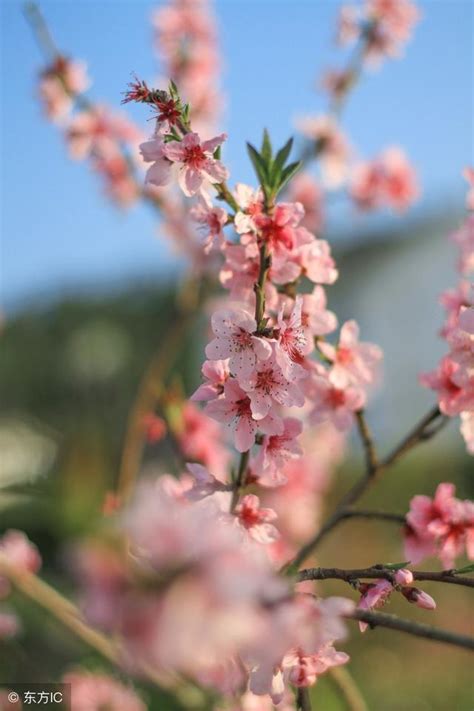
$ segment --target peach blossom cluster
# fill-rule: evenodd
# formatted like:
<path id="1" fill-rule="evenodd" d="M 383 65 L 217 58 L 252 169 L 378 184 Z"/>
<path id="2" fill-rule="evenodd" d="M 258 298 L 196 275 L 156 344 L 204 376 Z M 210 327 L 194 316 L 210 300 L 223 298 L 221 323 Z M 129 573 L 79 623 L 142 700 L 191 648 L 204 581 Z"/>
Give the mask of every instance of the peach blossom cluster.
<path id="1" fill-rule="evenodd" d="M 124 646 L 124 665 L 139 675 L 145 666 L 153 668 L 166 684 L 171 684 L 178 673 L 225 694 L 243 693 L 247 687 L 256 695 L 270 695 L 275 704 L 284 699 L 286 684 L 307 685 L 332 666 L 347 662 L 348 656 L 333 649 L 333 643 L 345 637 L 344 617 L 352 613 L 352 602 L 339 598 L 317 600 L 312 596 L 292 594 L 288 583 L 276 574 L 260 543 L 273 539 L 272 512 L 259 507 L 257 497 L 243 497 L 232 515 L 228 510 L 230 493 L 221 485 L 221 492 L 202 500 L 196 493 L 196 485 L 212 479 L 204 469 L 190 465 L 191 477 L 183 477 L 181 482 L 165 477 L 143 483 L 138 489 L 135 500 L 119 521 L 119 530 L 127 534 L 131 556 L 125 559 L 123 552 L 95 544 L 83 547 L 78 553 L 77 570 L 83 592 L 81 605 L 88 620 L 120 640 Z"/>
<path id="2" fill-rule="evenodd" d="M 60 121 L 66 119 L 73 107 L 75 97 L 88 89 L 90 83 L 86 73 L 86 64 L 79 61 L 73 61 L 60 55 L 41 72 L 38 91 L 46 116 L 53 121 Z"/>
<path id="3" fill-rule="evenodd" d="M 400 56 L 404 47 L 410 39 L 414 28 L 420 18 L 420 12 L 413 0 L 365 0 L 361 5 L 351 5 L 343 6 L 339 17 L 338 40 L 341 44 L 349 44 L 358 40 L 363 42 L 363 61 L 370 65 L 377 66 L 387 57 L 391 58 Z"/>
<path id="4" fill-rule="evenodd" d="M 418 495 L 413 498 L 410 503 L 410 509 L 406 517 L 407 523 L 405 531 L 405 556 L 413 563 L 417 563 L 429 556 L 438 555 L 445 569 L 452 569 L 456 559 L 465 551 L 470 560 L 474 560 L 474 502 L 467 500 L 461 500 L 455 497 L 455 486 L 450 483 L 443 483 L 438 486 L 434 498 Z"/>
<path id="5" fill-rule="evenodd" d="M 448 354 L 442 358 L 436 370 L 423 374 L 420 378 L 422 384 L 436 391 L 441 412 L 450 417 L 461 416 L 461 432 L 465 440 L 467 450 L 474 455 L 474 286 L 472 278 L 474 274 L 474 214 L 470 213 L 460 228 L 450 238 L 459 248 L 458 268 L 461 277 L 456 289 L 445 291 L 441 297 L 441 302 L 446 310 L 446 318 L 441 333 L 450 348 Z"/>
<path id="6" fill-rule="evenodd" d="M 358 588 L 361 594 L 361 596 L 358 606 L 359 609 L 371 611 L 383 607 L 389 600 L 394 591 L 398 591 L 409 602 L 427 610 L 432 610 L 436 609 L 436 604 L 433 598 L 425 592 L 412 585 L 414 580 L 412 572 L 409 569 L 401 568 L 394 572 L 392 580 L 382 579 L 369 583 L 359 583 Z M 361 621 L 359 625 L 361 632 L 365 632 L 369 624 Z"/>
<path id="7" fill-rule="evenodd" d="M 216 23 L 208 0 L 172 0 L 168 4 L 156 10 L 153 16 L 153 24 L 156 35 L 157 50 L 163 65 L 163 76 L 173 80 L 180 89 L 181 94 L 190 105 L 193 124 L 199 132 L 207 134 L 212 130 L 223 104 L 218 81 L 222 63 L 218 47 Z"/>

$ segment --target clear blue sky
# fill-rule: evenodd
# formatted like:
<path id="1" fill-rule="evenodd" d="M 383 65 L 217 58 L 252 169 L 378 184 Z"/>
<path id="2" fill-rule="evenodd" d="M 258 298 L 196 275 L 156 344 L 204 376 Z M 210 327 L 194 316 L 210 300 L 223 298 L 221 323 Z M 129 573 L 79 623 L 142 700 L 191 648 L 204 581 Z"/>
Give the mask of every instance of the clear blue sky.
<path id="1" fill-rule="evenodd" d="M 41 57 L 23 17 L 19 0 L 2 0 L 2 272 L 3 306 L 10 307 L 37 294 L 117 282 L 170 267 L 172 260 L 156 236 L 156 222 L 144 206 L 122 214 L 106 204 L 85 165 L 68 161 L 59 132 L 43 120 L 34 98 L 35 74 L 41 65 Z M 459 170 L 473 159 L 473 3 L 469 0 L 432 0 L 420 3 L 424 17 L 402 61 L 388 61 L 380 72 L 366 75 L 350 102 L 343 121 L 359 149 L 370 156 L 386 144 L 401 143 L 419 169 L 426 198 L 434 201 L 448 193 L 461 196 L 464 189 Z M 258 141 L 264 125 L 279 142 L 291 133 L 294 116 L 323 110 L 324 98 L 314 92 L 315 79 L 322 68 L 332 65 L 341 54 L 331 45 L 339 3 L 335 0 L 217 0 L 216 9 L 222 32 L 222 50 L 225 60 L 224 88 L 229 104 L 225 125 L 229 138 L 225 156 L 234 180 L 252 180 L 243 145 L 246 140 Z M 149 16 L 156 4 L 139 0 L 46 0 L 40 4 L 60 48 L 69 55 L 87 60 L 94 83 L 90 97 L 101 98 L 116 106 L 132 71 L 151 80 L 158 66 L 152 52 Z"/>

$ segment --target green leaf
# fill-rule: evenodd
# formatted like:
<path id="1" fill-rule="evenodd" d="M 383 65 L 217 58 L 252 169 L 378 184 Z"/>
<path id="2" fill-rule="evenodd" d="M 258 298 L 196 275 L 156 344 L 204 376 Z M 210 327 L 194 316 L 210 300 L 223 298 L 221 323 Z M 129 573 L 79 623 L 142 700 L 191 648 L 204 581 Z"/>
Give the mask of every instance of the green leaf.
<path id="1" fill-rule="evenodd" d="M 469 573 L 474 572 L 474 563 L 470 564 L 467 565 L 467 566 L 453 570 L 454 574 L 456 574 Z"/>
<path id="2" fill-rule="evenodd" d="M 247 148 L 249 155 L 250 159 L 258 177 L 262 188 L 266 188 L 268 180 L 267 168 L 265 163 L 261 155 L 257 151 L 254 146 L 247 142 Z"/>
<path id="3" fill-rule="evenodd" d="M 403 561 L 405 562 L 397 563 L 391 563 L 383 564 L 383 567 L 390 570 L 399 570 L 406 567 L 406 566 L 410 564 L 410 561 Z"/>
<path id="4" fill-rule="evenodd" d="M 302 161 L 298 161 L 288 165 L 282 172 L 278 185 L 275 192 L 279 192 L 289 181 L 296 173 L 302 165 Z"/>
<path id="5" fill-rule="evenodd" d="M 269 170 L 272 160 L 273 152 L 270 137 L 266 127 L 263 132 L 263 136 L 261 150 L 261 155 L 266 166 Z"/>
<path id="6" fill-rule="evenodd" d="M 278 152 L 272 164 L 270 174 L 270 181 L 274 194 L 278 191 L 283 169 L 290 153 L 293 142 L 293 138 L 290 138 L 287 142 Z"/>
<path id="7" fill-rule="evenodd" d="M 174 100 L 179 98 L 179 94 L 178 89 L 176 85 L 173 80 L 170 79 L 169 84 L 169 92 L 171 96 Z"/>
<path id="8" fill-rule="evenodd" d="M 221 156 L 221 150 L 222 146 L 220 145 L 219 145 L 214 152 L 213 156 L 216 160 L 220 160 Z"/>
<path id="9" fill-rule="evenodd" d="M 293 138 L 290 138 L 285 144 L 278 152 L 275 158 L 273 165 L 273 169 L 277 168 L 278 170 L 282 170 L 288 158 L 292 148 L 293 142 Z"/>

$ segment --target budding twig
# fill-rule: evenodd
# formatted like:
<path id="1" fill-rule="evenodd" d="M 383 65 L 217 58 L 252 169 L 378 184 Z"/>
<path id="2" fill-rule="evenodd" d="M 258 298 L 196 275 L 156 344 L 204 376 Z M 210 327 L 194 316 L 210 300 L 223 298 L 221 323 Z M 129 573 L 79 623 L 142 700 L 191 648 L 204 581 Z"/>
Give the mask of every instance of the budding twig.
<path id="1" fill-rule="evenodd" d="M 437 406 L 424 417 L 414 427 L 389 454 L 386 458 L 377 461 L 373 439 L 363 416 L 359 412 L 358 422 L 366 456 L 366 468 L 364 474 L 342 498 L 331 515 L 315 536 L 306 544 L 300 550 L 291 564 L 291 570 L 296 570 L 317 547 L 323 538 L 344 519 L 348 516 L 347 511 L 357 502 L 374 480 L 378 476 L 414 447 L 435 435 L 447 422 L 449 418 L 442 414 Z"/>
<path id="2" fill-rule="evenodd" d="M 406 633 L 410 635 L 462 648 L 467 650 L 474 651 L 474 638 L 464 635 L 432 627 L 428 625 L 407 620 L 391 614 L 356 609 L 350 616 L 353 619 L 367 623 L 370 627 L 384 627 Z"/>
<path id="3" fill-rule="evenodd" d="M 356 569 L 324 568 L 319 567 L 315 568 L 304 569 L 299 572 L 296 577 L 297 581 L 338 579 L 351 584 L 360 579 L 378 579 L 382 578 L 392 582 L 396 571 L 392 568 L 381 565 L 366 568 Z M 447 583 L 474 588 L 474 577 L 457 575 L 451 570 L 437 572 L 419 571 L 411 571 L 415 580 L 439 582 L 440 583 Z"/>

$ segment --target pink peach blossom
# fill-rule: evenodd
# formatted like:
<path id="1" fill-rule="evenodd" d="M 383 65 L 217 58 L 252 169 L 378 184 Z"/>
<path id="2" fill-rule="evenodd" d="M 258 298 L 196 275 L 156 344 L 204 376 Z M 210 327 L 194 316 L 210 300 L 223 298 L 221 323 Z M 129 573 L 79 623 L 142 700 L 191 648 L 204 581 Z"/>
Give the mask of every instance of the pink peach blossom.
<path id="1" fill-rule="evenodd" d="M 309 396 L 313 403 L 313 408 L 310 414 L 310 421 L 315 424 L 326 421 L 331 421 L 338 430 L 345 431 L 351 428 L 354 422 L 354 414 L 364 406 L 366 401 L 365 393 L 358 387 L 351 385 L 340 387 L 334 384 L 328 374 L 319 371 L 311 378 Z"/>
<path id="2" fill-rule="evenodd" d="M 332 284 L 338 279 L 338 271 L 334 260 L 331 254 L 331 250 L 329 244 L 324 240 L 317 239 L 309 243 L 303 245 L 298 251 L 298 260 L 302 268 L 305 275 L 313 282 L 317 284 Z"/>
<path id="3" fill-rule="evenodd" d="M 102 673 L 95 673 L 78 670 L 65 674 L 64 683 L 71 685 L 71 707 L 76 711 L 99 711 L 105 707 L 110 711 L 146 711 L 146 706 L 132 687 L 126 685 L 117 679 Z"/>
<path id="4" fill-rule="evenodd" d="M 307 339 L 316 336 L 324 336 L 334 331 L 337 326 L 337 317 L 333 312 L 326 309 L 327 303 L 327 299 L 323 287 L 316 285 L 311 294 L 304 294 L 302 298 L 302 310 L 301 317 L 303 328 L 308 332 Z"/>
<path id="5" fill-rule="evenodd" d="M 269 486 L 274 486 L 285 483 L 287 479 L 284 473 L 284 465 L 290 460 L 298 459 L 303 453 L 302 449 L 297 440 L 302 431 L 302 425 L 301 421 L 294 418 L 285 418 L 283 421 L 283 431 L 281 434 L 264 436 L 260 448 L 259 453 L 253 462 L 252 469 L 258 476 L 259 483 Z"/>
<path id="6" fill-rule="evenodd" d="M 200 197 L 197 204 L 190 209 L 190 215 L 193 220 L 200 225 L 201 230 L 205 235 L 204 250 L 207 254 L 213 249 L 222 249 L 225 243 L 225 238 L 222 228 L 226 224 L 228 216 L 226 210 L 220 207 L 212 206 L 205 198 Z"/>
<path id="7" fill-rule="evenodd" d="M 197 133 L 187 133 L 181 141 L 173 141 L 165 145 L 163 149 L 164 156 L 170 161 L 177 164 L 179 169 L 178 182 L 185 195 L 192 196 L 202 190 L 204 181 L 212 183 L 221 183 L 230 176 L 222 162 L 214 158 L 214 152 L 226 139 L 226 134 L 222 134 L 211 139 L 202 142 Z"/>
<path id="8" fill-rule="evenodd" d="M 331 371 L 331 382 L 338 387 L 343 388 L 349 384 L 365 386 L 373 384 L 377 378 L 378 367 L 382 358 L 382 351 L 377 345 L 359 341 L 359 328 L 356 321 L 352 320 L 345 323 L 341 328 L 338 346 L 336 348 L 325 341 L 319 342 L 318 347 L 327 359 L 333 363 Z"/>
<path id="9" fill-rule="evenodd" d="M 459 247 L 460 253 L 458 264 L 458 269 L 462 275 L 467 276 L 474 274 L 474 214 L 470 214 L 467 218 L 462 226 L 449 237 Z"/>
<path id="10" fill-rule="evenodd" d="M 223 393 L 224 385 L 230 376 L 229 365 L 228 360 L 213 360 L 209 361 L 205 361 L 202 367 L 202 375 L 206 378 L 206 382 L 199 386 L 191 397 L 191 401 L 208 401 L 214 399 Z"/>
<path id="11" fill-rule="evenodd" d="M 280 535 L 277 529 L 271 522 L 277 518 L 276 512 L 269 508 L 262 508 L 258 497 L 252 494 L 249 494 L 242 497 L 236 507 L 234 512 L 240 525 L 244 528 L 253 539 L 259 543 L 266 544 L 271 543 L 277 539 Z"/>
<path id="12" fill-rule="evenodd" d="M 239 377 L 246 377 L 250 375 L 258 362 L 267 360 L 272 352 L 269 342 L 264 338 L 254 335 L 257 327 L 255 319 L 246 311 L 242 309 L 216 311 L 212 316 L 211 323 L 215 338 L 206 347 L 206 356 L 212 360 L 229 359 L 230 372 Z"/>
<path id="13" fill-rule="evenodd" d="M 370 611 L 381 607 L 388 601 L 393 591 L 393 586 L 388 580 L 382 579 L 374 583 L 365 583 L 360 585 L 360 589 L 362 593 L 358 606 L 359 609 Z M 359 627 L 362 632 L 366 631 L 368 624 L 359 620 Z"/>
<path id="14" fill-rule="evenodd" d="M 239 384 L 249 397 L 252 416 L 257 420 L 264 418 L 277 403 L 289 407 L 293 406 L 302 407 L 305 399 L 302 391 L 297 383 L 286 378 L 280 366 L 281 359 L 278 352 L 280 347 L 277 343 L 271 341 L 272 355 L 266 360 L 259 363 L 249 376 L 239 378 Z"/>
<path id="15" fill-rule="evenodd" d="M 313 348 L 312 340 L 308 338 L 302 323 L 302 316 L 303 300 L 301 295 L 298 295 L 295 300 L 293 308 L 291 312 L 287 318 L 284 317 L 284 306 L 280 310 L 277 323 L 279 329 L 278 338 L 278 347 L 275 351 L 275 358 L 287 380 L 294 381 L 307 375 L 302 367 L 305 361 L 305 357 L 310 353 Z"/>
<path id="16" fill-rule="evenodd" d="M 212 400 L 206 407 L 206 414 L 220 422 L 232 427 L 234 431 L 236 449 L 241 452 L 248 451 L 254 443 L 258 429 L 266 434 L 280 434 L 283 430 L 283 424 L 281 418 L 271 412 L 258 421 L 252 416 L 251 402 L 247 394 L 239 385 L 235 379 L 229 379 L 224 386 L 224 394 L 220 398 Z"/>

